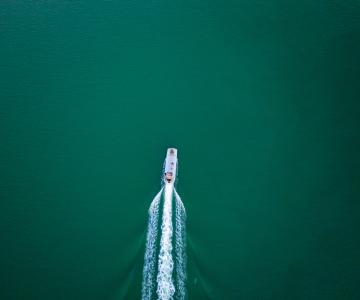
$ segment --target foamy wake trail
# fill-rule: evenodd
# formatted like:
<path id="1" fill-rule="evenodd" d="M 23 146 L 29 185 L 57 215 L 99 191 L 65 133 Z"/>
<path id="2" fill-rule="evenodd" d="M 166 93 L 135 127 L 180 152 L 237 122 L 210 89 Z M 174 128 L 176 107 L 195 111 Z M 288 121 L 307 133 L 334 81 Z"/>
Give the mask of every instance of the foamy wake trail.
<path id="1" fill-rule="evenodd" d="M 176 275 L 176 279 L 177 299 L 182 300 L 186 299 L 186 288 L 185 284 L 186 278 L 186 259 L 187 261 L 186 252 L 186 213 L 185 208 L 181 199 L 175 189 L 174 189 L 176 205 L 175 241 L 176 269 L 175 271 Z"/>
<path id="2" fill-rule="evenodd" d="M 142 295 L 142 300 L 152 300 L 157 297 L 158 300 L 186 300 L 186 239 L 186 214 L 184 205 L 180 197 L 174 188 L 173 183 L 165 185 L 156 196 L 153 200 L 150 207 L 144 266 L 143 272 Z M 161 220 L 161 229 L 158 228 Z M 160 214 L 162 218 L 160 221 Z M 163 201 L 161 200 L 163 195 Z"/>
<path id="3" fill-rule="evenodd" d="M 163 190 L 163 187 L 157 195 L 156 195 L 151 204 L 149 210 L 149 216 L 147 238 L 146 243 L 146 247 L 144 261 L 143 275 L 142 292 L 142 300 L 151 300 L 152 292 L 154 288 L 154 281 L 156 261 L 156 244 L 158 232 L 158 227 L 159 211 L 160 201 Z"/>
<path id="4" fill-rule="evenodd" d="M 158 285 L 157 290 L 158 300 L 172 300 L 175 292 L 175 287 L 172 279 L 172 275 L 174 264 L 172 256 L 172 237 L 173 233 L 172 216 L 172 199 L 174 188 L 173 184 L 165 184 L 164 201 L 164 205 L 163 212 L 161 229 L 162 233 L 160 243 L 160 250 L 158 264 L 158 270 L 157 281 Z"/>

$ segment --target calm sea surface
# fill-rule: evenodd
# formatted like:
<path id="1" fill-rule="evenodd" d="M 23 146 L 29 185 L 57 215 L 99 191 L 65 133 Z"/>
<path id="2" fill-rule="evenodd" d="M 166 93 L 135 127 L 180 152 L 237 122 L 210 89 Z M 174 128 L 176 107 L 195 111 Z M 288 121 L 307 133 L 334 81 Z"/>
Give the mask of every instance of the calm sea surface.
<path id="1" fill-rule="evenodd" d="M 188 221 L 188 299 L 251 299 L 255 300 L 360 299 L 359 213 L 360 185 L 359 133 L 360 97 L 360 3 L 356 0 L 253 1 L 219 0 L 43 1 L 2 0 L 0 4 L 0 268 L 0 300 L 103 300 L 140 299 L 142 269 L 148 205 L 160 188 L 160 174 L 167 147 L 177 147 L 179 159 L 179 192 L 187 209 Z"/>

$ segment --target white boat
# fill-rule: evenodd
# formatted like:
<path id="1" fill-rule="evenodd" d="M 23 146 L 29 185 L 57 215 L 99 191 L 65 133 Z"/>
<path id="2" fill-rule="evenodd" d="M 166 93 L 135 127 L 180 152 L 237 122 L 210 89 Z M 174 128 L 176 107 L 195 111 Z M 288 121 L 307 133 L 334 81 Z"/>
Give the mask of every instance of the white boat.
<path id="1" fill-rule="evenodd" d="M 177 155 L 177 149 L 173 148 L 167 148 L 167 153 L 164 164 L 164 182 L 167 183 L 174 183 L 176 179 L 177 171 L 177 166 L 178 162 Z"/>

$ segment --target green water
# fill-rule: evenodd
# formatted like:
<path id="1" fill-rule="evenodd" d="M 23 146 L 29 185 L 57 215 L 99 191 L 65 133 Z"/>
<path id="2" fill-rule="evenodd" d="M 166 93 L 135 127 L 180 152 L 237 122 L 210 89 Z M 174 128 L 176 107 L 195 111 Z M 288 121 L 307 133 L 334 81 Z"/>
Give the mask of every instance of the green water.
<path id="1" fill-rule="evenodd" d="M 360 183 L 359 135 L 360 93 L 360 5 L 358 0 L 304 1 L 177 0 L 121 1 L 15 1 L 5 0 L 0 3 L 0 215 L 1 247 L 0 254 L 0 300 L 140 299 L 142 269 L 148 205 L 160 188 L 160 173 L 167 146 L 179 148 L 179 175 L 178 190 L 187 209 L 188 259 L 188 299 L 360 299 L 359 215 Z"/>

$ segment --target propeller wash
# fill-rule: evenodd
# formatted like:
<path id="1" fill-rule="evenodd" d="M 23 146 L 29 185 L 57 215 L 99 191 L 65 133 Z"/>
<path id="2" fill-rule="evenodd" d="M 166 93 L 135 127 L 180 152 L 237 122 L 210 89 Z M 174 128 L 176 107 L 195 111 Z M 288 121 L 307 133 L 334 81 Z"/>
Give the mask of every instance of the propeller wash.
<path id="1" fill-rule="evenodd" d="M 185 284 L 186 278 L 186 215 L 185 208 L 180 197 L 176 191 L 175 187 L 177 172 L 177 149 L 169 148 L 167 154 L 164 164 L 163 172 L 162 187 L 151 203 L 149 210 L 149 216 L 143 272 L 142 291 L 142 300 L 150 300 L 154 299 L 163 300 L 169 300 L 176 299 L 181 300 L 186 299 L 186 288 Z"/>

